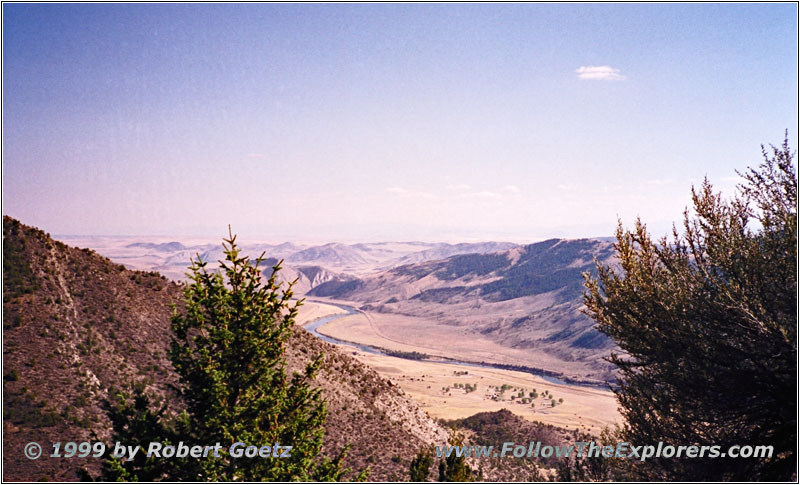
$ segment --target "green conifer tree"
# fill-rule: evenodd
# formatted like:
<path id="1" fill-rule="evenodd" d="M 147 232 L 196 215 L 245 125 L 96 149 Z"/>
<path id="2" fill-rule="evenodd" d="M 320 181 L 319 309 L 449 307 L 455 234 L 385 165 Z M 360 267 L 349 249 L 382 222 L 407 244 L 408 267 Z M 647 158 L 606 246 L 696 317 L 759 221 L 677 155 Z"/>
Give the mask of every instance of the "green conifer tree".
<path id="1" fill-rule="evenodd" d="M 301 374 L 287 375 L 283 349 L 290 335 L 300 302 L 291 305 L 291 284 L 283 291 L 277 277 L 281 263 L 273 267 L 272 274 L 265 282 L 259 267 L 264 255 L 253 261 L 241 254 L 232 234 L 225 241 L 225 258 L 220 271 L 209 271 L 204 260 L 191 261 L 191 283 L 185 287 L 185 307 L 175 310 L 172 320 L 173 337 L 170 358 L 180 379 L 179 392 L 185 410 L 178 416 L 166 414 L 165 409 L 153 410 L 149 399 L 140 388 L 132 398 L 120 393 L 111 413 L 116 439 L 128 443 L 161 442 L 174 444 L 181 440 L 190 445 L 223 444 L 219 457 L 176 459 L 146 459 L 140 456 L 135 461 L 109 460 L 104 469 L 104 478 L 108 480 L 283 481 L 328 481 L 341 479 L 349 470 L 341 468 L 344 450 L 333 461 L 321 456 L 326 407 L 319 390 L 309 385 L 322 362 L 321 354 Z M 259 446 L 291 446 L 290 458 L 235 458 L 228 455 L 227 449 L 236 442 Z"/>
<path id="2" fill-rule="evenodd" d="M 430 450 L 423 450 L 425 449 L 419 451 L 415 458 L 412 461 L 410 465 L 410 480 L 413 482 L 422 482 L 426 481 L 431 467 L 433 463 L 433 458 Z"/>
<path id="3" fill-rule="evenodd" d="M 450 456 L 440 460 L 438 467 L 439 476 L 437 481 L 444 482 L 466 482 L 474 480 L 473 471 L 466 462 L 465 456 L 459 456 L 453 451 Z M 450 440 L 450 445 L 454 447 L 459 447 L 463 445 L 464 438 L 460 433 L 456 432 Z"/>

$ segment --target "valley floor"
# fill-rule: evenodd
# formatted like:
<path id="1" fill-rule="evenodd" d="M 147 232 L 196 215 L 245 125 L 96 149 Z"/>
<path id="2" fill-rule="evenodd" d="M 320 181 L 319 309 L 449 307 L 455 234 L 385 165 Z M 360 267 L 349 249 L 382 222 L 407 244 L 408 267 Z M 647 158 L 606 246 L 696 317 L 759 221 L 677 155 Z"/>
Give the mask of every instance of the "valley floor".
<path id="1" fill-rule="evenodd" d="M 546 352 L 529 348 L 514 348 L 495 341 L 468 326 L 448 324 L 434 318 L 428 319 L 393 313 L 362 312 L 358 314 L 335 320 L 319 328 L 318 333 L 341 340 L 403 352 L 415 351 L 444 358 L 469 362 L 483 362 L 521 366 L 558 372 L 568 380 L 602 385 L 606 381 L 601 377 L 608 374 L 592 366 L 591 362 L 573 360 L 569 357 L 559 357 Z M 322 304 L 328 301 L 358 307 L 357 302 L 323 300 L 309 303 Z"/>
<path id="2" fill-rule="evenodd" d="M 495 411 L 505 408 L 525 418 L 569 429 L 579 429 L 596 435 L 605 427 L 621 421 L 614 396 L 611 392 L 584 386 L 556 384 L 525 372 L 421 361 L 365 353 L 348 346 L 341 346 L 355 357 L 398 385 L 419 404 L 432 417 L 448 419 L 464 418 L 485 411 Z M 441 348 L 454 342 L 452 336 L 439 335 L 437 341 L 442 345 L 431 345 L 432 337 L 426 332 L 424 338 L 428 345 L 414 345 L 383 336 L 377 328 L 375 314 L 359 314 L 337 320 L 320 328 L 322 333 L 339 339 L 404 351 L 417 351 L 467 360 L 491 360 L 497 362 L 497 355 L 485 348 L 459 354 L 457 345 L 450 348 L 456 352 L 441 352 Z M 346 313 L 338 307 L 315 302 L 306 302 L 301 308 L 297 323 L 302 325 L 328 315 Z M 530 399 L 530 392 L 535 390 L 539 396 L 529 403 L 516 396 L 523 390 L 524 398 Z M 469 393 L 464 389 L 466 384 L 478 387 Z M 552 406 L 552 399 L 563 399 L 562 403 Z M 543 398 L 544 390 L 552 397 Z M 502 393 L 498 390 L 505 385 L 507 389 Z M 479 356 L 488 355 L 488 359 Z"/>

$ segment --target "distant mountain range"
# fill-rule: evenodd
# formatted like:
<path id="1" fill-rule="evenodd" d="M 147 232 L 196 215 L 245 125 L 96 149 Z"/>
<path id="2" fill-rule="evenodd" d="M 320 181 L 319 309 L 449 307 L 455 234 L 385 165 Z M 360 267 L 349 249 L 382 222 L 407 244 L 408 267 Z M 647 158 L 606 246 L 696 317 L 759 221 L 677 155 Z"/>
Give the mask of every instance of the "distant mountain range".
<path id="1" fill-rule="evenodd" d="M 152 243 L 139 242 L 135 243 L 129 244 L 125 247 L 132 248 L 142 248 L 155 250 L 161 252 L 172 252 L 185 250 L 186 248 L 184 245 L 178 242 L 160 243 Z"/>
<path id="2" fill-rule="evenodd" d="M 589 362 L 599 370 L 594 378 L 607 379 L 611 368 L 602 359 L 614 345 L 612 341 L 594 329 L 594 321 L 581 313 L 584 272 L 594 272 L 596 260 L 606 263 L 613 261 L 614 251 L 610 242 L 593 239 L 567 240 L 552 239 L 546 241 L 485 254 L 463 254 L 436 261 L 405 265 L 363 277 L 345 280 L 333 279 L 316 286 L 308 292 L 308 296 L 355 302 L 364 310 L 412 316 L 468 330 L 510 348 L 545 352 L 562 360 Z"/>
<path id="3" fill-rule="evenodd" d="M 581 313 L 584 273 L 594 271 L 594 258 L 604 263 L 613 260 L 614 250 L 608 238 L 571 240 L 553 239 L 527 245 L 518 245 L 506 242 L 449 243 L 400 242 L 346 244 L 340 243 L 306 246 L 287 242 L 280 244 L 243 244 L 242 251 L 252 257 L 264 254 L 263 272 L 268 277 L 277 261 L 284 260 L 279 277 L 284 283 L 295 282 L 294 295 L 350 301 L 365 310 L 384 314 L 403 315 L 457 328 L 507 349 L 529 349 L 548 359 L 535 358 L 526 364 L 558 372 L 562 362 L 581 363 L 569 368 L 576 379 L 603 380 L 613 378 L 611 366 L 603 359 L 614 346 L 612 342 L 594 329 L 594 322 Z M 174 279 L 183 279 L 190 259 L 199 257 L 213 268 L 224 255 L 220 244 L 191 244 L 174 241 L 127 240 L 95 249 L 102 254 L 135 269 L 160 272 Z M 502 363 L 521 358 L 509 353 Z"/>
<path id="4" fill-rule="evenodd" d="M 344 276 L 364 275 L 406 264 L 441 259 L 460 254 L 477 253 L 481 254 L 510 248 L 517 245 L 506 242 L 486 242 L 453 244 L 447 243 L 401 242 L 360 243 L 356 244 L 330 243 L 313 246 L 285 242 L 280 244 L 241 244 L 242 251 L 254 258 L 263 253 L 266 258 L 284 260 L 284 268 L 295 274 L 305 273 L 304 267 L 320 267 L 333 274 Z M 221 245 L 217 242 L 210 244 L 185 244 L 177 241 L 159 242 L 114 238 L 95 238 L 65 237 L 65 242 L 88 246 L 105 256 L 134 269 L 159 272 L 175 280 L 183 280 L 190 260 L 199 257 L 213 266 L 224 257 Z"/>
<path id="5" fill-rule="evenodd" d="M 553 292 L 559 301 L 569 301 L 581 296 L 583 288 L 583 272 L 594 268 L 594 259 L 607 260 L 613 256 L 612 243 L 590 239 L 572 240 L 553 239 L 525 246 L 520 246 L 502 251 L 471 254 L 462 254 L 439 260 L 401 266 L 359 279 L 357 284 L 344 288 L 324 283 L 308 293 L 313 296 L 324 296 L 379 304 L 385 295 L 390 294 L 396 298 L 400 295 L 407 294 L 411 287 L 420 290 L 407 298 L 442 303 L 454 303 L 477 298 L 490 302 L 501 301 Z"/>

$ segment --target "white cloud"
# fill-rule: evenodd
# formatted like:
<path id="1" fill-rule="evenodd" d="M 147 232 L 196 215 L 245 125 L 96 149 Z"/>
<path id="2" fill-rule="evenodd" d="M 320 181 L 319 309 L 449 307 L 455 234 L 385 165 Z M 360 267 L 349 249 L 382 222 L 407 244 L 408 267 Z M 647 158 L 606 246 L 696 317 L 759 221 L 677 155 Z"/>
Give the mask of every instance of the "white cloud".
<path id="1" fill-rule="evenodd" d="M 447 190 L 457 191 L 468 190 L 472 188 L 469 185 L 465 184 L 448 184 L 446 187 Z"/>
<path id="2" fill-rule="evenodd" d="M 672 183 L 675 181 L 671 178 L 667 178 L 665 179 L 654 179 L 646 181 L 647 186 L 648 185 L 658 185 L 656 186 L 667 185 Z"/>
<path id="3" fill-rule="evenodd" d="M 620 70 L 609 66 L 581 66 L 575 71 L 580 79 L 589 80 L 615 80 L 619 81 L 627 79 L 625 76 L 620 74 Z"/>
<path id="4" fill-rule="evenodd" d="M 436 197 L 434 195 L 429 193 L 418 191 L 411 191 L 401 187 L 389 187 L 385 189 L 385 191 L 392 194 L 403 197 L 412 197 L 428 199 L 433 199 Z"/>
<path id="5" fill-rule="evenodd" d="M 493 192 L 486 190 L 481 190 L 483 191 L 469 193 L 464 195 L 465 197 L 481 199 L 498 199 L 503 197 L 500 193 Z"/>
<path id="6" fill-rule="evenodd" d="M 610 185 L 604 185 L 602 188 L 603 193 L 605 193 L 618 192 L 622 190 L 622 186 L 620 185 L 614 185 L 608 186 Z"/>
<path id="7" fill-rule="evenodd" d="M 502 191 L 510 193 L 518 193 L 521 191 L 517 186 L 513 185 L 507 185 L 502 188 Z"/>

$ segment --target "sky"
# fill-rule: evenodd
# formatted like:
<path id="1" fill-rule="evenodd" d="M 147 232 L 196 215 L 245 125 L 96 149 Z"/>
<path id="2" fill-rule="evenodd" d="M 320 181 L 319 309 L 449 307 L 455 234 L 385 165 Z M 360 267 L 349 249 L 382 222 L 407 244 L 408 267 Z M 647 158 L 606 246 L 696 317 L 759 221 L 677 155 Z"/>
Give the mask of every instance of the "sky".
<path id="1" fill-rule="evenodd" d="M 487 240 L 530 241 L 552 237 L 612 236 L 618 220 L 629 228 L 639 216 L 655 234 L 665 234 L 690 203 L 690 189 L 707 177 L 725 195 L 734 195 L 737 171 L 761 163 L 761 144 L 781 144 L 787 129 L 790 146 L 797 147 L 798 119 L 797 4 L 172 4 L 17 4 L 3 3 L 2 212 L 56 235 L 225 236 L 228 223 L 241 236 L 272 241 Z"/>

